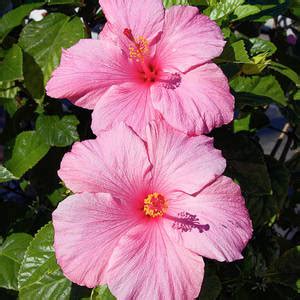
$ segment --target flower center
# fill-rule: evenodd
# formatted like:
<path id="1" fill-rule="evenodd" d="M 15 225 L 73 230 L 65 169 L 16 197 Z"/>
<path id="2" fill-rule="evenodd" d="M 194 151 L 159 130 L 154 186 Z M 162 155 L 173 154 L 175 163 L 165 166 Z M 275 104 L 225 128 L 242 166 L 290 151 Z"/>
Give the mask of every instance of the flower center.
<path id="1" fill-rule="evenodd" d="M 131 60 L 135 60 L 137 62 L 143 62 L 146 56 L 148 56 L 149 52 L 149 43 L 147 39 L 145 37 L 141 36 L 136 39 L 134 37 L 132 33 L 131 29 L 125 28 L 123 32 L 124 34 L 133 44 L 129 46 L 129 57 Z"/>
<path id="2" fill-rule="evenodd" d="M 158 65 L 156 60 L 150 57 L 150 45 L 147 39 L 142 36 L 135 38 L 133 34 L 131 29 L 125 28 L 122 33 L 127 37 L 131 44 L 128 46 L 129 54 L 129 60 L 136 64 L 138 77 L 142 82 L 147 84 L 151 84 L 155 82 L 159 82 L 162 86 L 168 89 L 175 89 L 180 86 L 181 82 L 181 77 L 178 73 L 174 73 L 164 72 Z"/>
<path id="3" fill-rule="evenodd" d="M 160 194 L 155 192 L 156 193 L 150 194 L 144 199 L 144 206 L 143 210 L 145 215 L 153 218 L 158 217 L 160 217 L 164 215 L 168 208 L 168 203 L 164 196 Z"/>
<path id="4" fill-rule="evenodd" d="M 137 38 L 134 37 L 132 33 L 131 29 L 125 28 L 123 32 L 124 35 L 128 38 L 131 43 L 129 46 L 129 59 L 139 65 L 141 69 L 140 70 L 140 78 L 145 82 L 155 82 L 157 75 L 157 71 L 149 62 L 149 52 L 150 54 L 149 47 L 149 43 L 147 39 L 145 37 L 141 36 Z"/>

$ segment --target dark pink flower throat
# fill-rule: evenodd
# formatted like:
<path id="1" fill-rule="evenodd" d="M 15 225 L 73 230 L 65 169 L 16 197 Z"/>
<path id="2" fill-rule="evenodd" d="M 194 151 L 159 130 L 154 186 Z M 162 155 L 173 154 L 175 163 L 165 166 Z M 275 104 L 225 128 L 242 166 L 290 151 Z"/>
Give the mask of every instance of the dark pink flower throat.
<path id="1" fill-rule="evenodd" d="M 145 37 L 141 36 L 135 38 L 133 34 L 131 29 L 125 27 L 123 34 L 128 38 L 131 43 L 128 48 L 129 50 L 129 58 L 132 62 L 136 63 L 138 72 L 138 76 L 141 81 L 145 83 L 151 83 L 158 82 L 163 83 L 164 87 L 173 89 L 179 86 L 181 81 L 181 77 L 178 73 L 172 74 L 167 72 L 163 72 L 161 68 L 158 65 L 154 58 L 150 58 L 150 43 Z"/>

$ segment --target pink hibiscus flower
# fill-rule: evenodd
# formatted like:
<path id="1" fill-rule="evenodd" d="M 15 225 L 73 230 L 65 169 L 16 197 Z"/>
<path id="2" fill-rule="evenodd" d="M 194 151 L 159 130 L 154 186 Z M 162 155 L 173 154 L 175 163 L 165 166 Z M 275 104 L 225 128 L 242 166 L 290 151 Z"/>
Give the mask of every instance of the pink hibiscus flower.
<path id="1" fill-rule="evenodd" d="M 225 44 L 220 28 L 205 15 L 199 14 L 197 7 L 185 6 L 174 6 L 165 11 L 161 0 L 99 0 L 108 21 L 97 40 L 84 39 L 69 49 L 63 51 L 60 66 L 56 69 L 47 85 L 47 94 L 55 98 L 69 98 L 75 105 L 94 110 L 92 128 L 95 134 L 112 127 L 114 123 L 125 122 L 137 132 L 143 133 L 148 122 L 162 115 L 169 124 L 180 131 L 193 135 L 207 133 L 212 129 L 232 121 L 233 116 L 234 100 L 230 92 L 228 81 L 222 72 L 211 60 L 220 55 Z"/>
<path id="2" fill-rule="evenodd" d="M 135 134 L 133 130 L 122 124 L 100 134 L 97 139 L 75 143 L 71 151 L 64 156 L 59 173 L 66 185 L 76 193 L 60 203 L 53 215 L 55 234 L 54 244 L 57 260 L 67 278 L 78 284 L 93 287 L 106 283 L 118 299 L 193 299 L 199 294 L 204 272 L 203 256 L 221 261 L 231 261 L 242 258 L 241 252 L 252 235 L 252 227 L 239 186 L 230 179 L 221 175 L 225 167 L 225 161 L 218 150 L 214 149 L 212 139 L 205 136 L 189 137 L 173 129 L 165 123 L 152 123 L 147 127 L 145 141 Z"/>

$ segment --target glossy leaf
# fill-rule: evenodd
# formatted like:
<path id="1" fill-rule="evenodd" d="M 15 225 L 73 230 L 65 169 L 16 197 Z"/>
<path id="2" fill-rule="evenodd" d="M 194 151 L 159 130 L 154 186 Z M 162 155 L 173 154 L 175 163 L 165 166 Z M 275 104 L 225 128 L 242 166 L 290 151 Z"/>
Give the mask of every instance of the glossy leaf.
<path id="1" fill-rule="evenodd" d="M 2 105 L 7 112 L 8 112 L 10 116 L 13 116 L 16 111 L 17 111 L 19 104 L 16 100 L 16 97 L 19 90 L 19 88 L 15 86 L 14 82 L 0 82 L 0 106 Z"/>
<path id="2" fill-rule="evenodd" d="M 163 0 L 163 3 L 166 8 L 168 8 L 175 5 L 188 5 L 190 4 L 188 0 Z"/>
<path id="3" fill-rule="evenodd" d="M 23 257 L 28 246 L 32 239 L 32 236 L 28 234 L 24 233 L 16 233 L 11 235 L 10 235 L 1 246 L 0 250 L 0 254 L 9 258 L 20 264 L 22 262 L 23 258 Z"/>
<path id="4" fill-rule="evenodd" d="M 82 6 L 84 4 L 84 0 L 46 0 L 47 4 L 50 5 L 65 5 L 69 4 L 71 5 Z"/>
<path id="5" fill-rule="evenodd" d="M 235 119 L 234 122 L 234 131 L 235 133 L 241 131 L 245 131 L 250 130 L 250 124 L 251 114 L 248 115 L 240 119 Z"/>
<path id="6" fill-rule="evenodd" d="M 300 89 L 293 95 L 293 99 L 299 101 L 300 99 Z"/>
<path id="7" fill-rule="evenodd" d="M 225 62 L 232 63 L 246 63 L 250 62 L 247 51 L 246 51 L 244 42 L 243 40 L 239 40 L 239 41 L 232 43 L 227 43 L 225 47 L 222 54 L 219 58 L 215 59 L 215 61 L 221 63 Z"/>
<path id="8" fill-rule="evenodd" d="M 300 83 L 298 74 L 294 71 L 288 67 L 279 63 L 273 61 L 268 64 L 268 67 L 280 73 L 288 78 L 296 84 L 298 84 Z"/>
<path id="9" fill-rule="evenodd" d="M 17 26 L 21 24 L 26 16 L 30 14 L 31 11 L 42 6 L 44 2 L 38 2 L 40 3 L 35 3 L 25 4 L 18 7 L 12 10 L 7 13 L 1 18 L 0 19 L 0 42 L 4 41 L 3 40 L 10 31 Z"/>
<path id="10" fill-rule="evenodd" d="M 23 28 L 20 38 L 19 43 L 26 53 L 32 56 L 41 69 L 43 74 L 44 85 L 48 80 L 53 70 L 59 64 L 62 48 L 68 48 L 78 41 L 79 39 L 84 38 L 85 34 L 83 24 L 79 17 L 72 17 L 59 13 L 51 13 L 45 17 L 41 22 L 32 22 Z"/>
<path id="11" fill-rule="evenodd" d="M 60 270 L 60 268 L 57 264 L 53 247 L 53 237 L 54 233 L 52 224 L 47 224 L 38 231 L 27 250 L 21 265 L 18 278 L 19 294 L 20 299 L 29 300 L 33 299 L 37 300 L 64 299 L 69 299 L 71 288 L 71 282 L 66 279 Z"/>
<path id="12" fill-rule="evenodd" d="M 266 56 L 270 56 L 276 52 L 277 50 L 277 48 L 272 42 L 258 38 L 251 38 L 250 40 L 249 38 L 250 45 L 251 43 L 250 54 L 253 56 L 260 54 L 266 54 Z"/>
<path id="13" fill-rule="evenodd" d="M 210 13 L 210 18 L 213 20 L 217 20 L 222 18 L 234 12 L 237 7 L 244 3 L 244 0 L 222 0 L 216 4 L 213 8 Z"/>
<path id="14" fill-rule="evenodd" d="M 14 261 L 4 256 L 0 255 L 0 287 L 12 290 L 17 290 L 17 281 L 16 276 L 18 273 L 19 267 L 20 265 Z"/>
<path id="15" fill-rule="evenodd" d="M 230 83 L 231 86 L 236 93 L 246 93 L 257 97 L 257 101 L 254 105 L 259 105 L 261 99 L 261 104 L 265 104 L 267 102 L 263 101 L 266 97 L 269 101 L 274 101 L 274 102 L 282 105 L 286 105 L 287 100 L 285 96 L 281 87 L 275 77 L 271 75 L 266 76 L 256 76 L 246 77 L 240 76 L 233 79 Z"/>
<path id="16" fill-rule="evenodd" d="M 43 79 L 44 81 L 43 73 L 40 66 L 38 65 L 32 56 L 25 52 L 24 51 L 23 58 L 23 68 L 24 84 L 26 88 L 34 99 L 38 103 L 42 102 L 45 92 L 44 84 Z"/>
<path id="17" fill-rule="evenodd" d="M 63 201 L 71 192 L 64 186 L 61 187 L 53 191 L 51 194 L 47 195 L 47 197 L 53 206 L 54 207 L 56 207 L 57 206 L 59 202 Z"/>
<path id="18" fill-rule="evenodd" d="M 242 68 L 242 73 L 246 75 L 254 75 L 262 73 L 262 71 L 266 68 L 268 63 L 269 63 L 269 59 L 268 61 L 267 58 L 266 54 L 259 54 L 251 58 L 251 63 L 244 64 Z"/>
<path id="19" fill-rule="evenodd" d="M 116 299 L 111 293 L 109 289 L 106 285 L 102 285 L 104 286 L 100 286 L 94 289 L 93 290 L 91 295 L 90 300 L 116 300 Z"/>
<path id="20" fill-rule="evenodd" d="M 9 171 L 13 173 L 16 177 L 20 177 L 27 171 L 33 167 L 49 150 L 50 146 L 44 143 L 41 139 L 39 135 L 36 131 L 26 131 L 19 134 L 16 139 L 15 143 L 13 147 L 12 154 L 11 158 L 5 163 L 5 165 Z"/>
<path id="21" fill-rule="evenodd" d="M 21 263 L 26 250 L 32 238 L 29 234 L 23 233 L 17 233 L 9 236 L 0 247 L 0 287 L 3 287 L 9 289 L 17 290 L 17 277 L 20 266 Z"/>
<path id="22" fill-rule="evenodd" d="M 236 16 L 232 19 L 235 21 L 243 19 L 252 15 L 256 14 L 260 12 L 260 8 L 256 6 L 247 4 L 239 6 L 234 10 L 234 16 Z"/>
<path id="23" fill-rule="evenodd" d="M 12 82 L 0 82 L 0 98 L 5 98 L 10 99 L 15 98 L 16 95 L 19 90 L 19 88 Z"/>
<path id="24" fill-rule="evenodd" d="M 16 45 L 13 45 L 7 52 L 3 60 L 4 61 L 0 61 L 0 81 L 11 81 L 18 80 L 23 78 L 23 60 L 22 51 L 20 47 Z"/>
<path id="25" fill-rule="evenodd" d="M 290 1 L 282 0 L 267 0 L 269 1 L 263 0 L 251 0 L 251 4 L 254 4 L 261 9 L 261 13 L 258 16 L 255 21 L 258 22 L 264 22 L 268 20 L 273 17 L 275 17 L 283 13 L 285 13 L 288 8 L 290 4 Z"/>
<path id="26" fill-rule="evenodd" d="M 61 119 L 57 116 L 52 116 L 40 115 L 36 122 L 36 130 L 42 141 L 46 144 L 50 146 L 64 147 L 70 145 L 75 141 L 79 139 L 79 137 L 76 128 L 79 123 L 78 119 L 73 115 L 69 116 L 65 116 Z"/>
<path id="27" fill-rule="evenodd" d="M 50 300 L 54 299 L 65 300 L 69 300 L 70 298 L 71 286 L 71 282 L 66 279 L 63 275 L 59 268 L 45 273 L 43 277 L 39 280 L 33 283 L 29 286 L 21 287 L 19 295 L 20 300 L 33 300 L 31 299 L 40 300 Z"/>
<path id="28" fill-rule="evenodd" d="M 5 166 L 0 165 L 0 183 L 5 182 L 16 179 L 18 178 L 16 177 L 8 170 L 4 167 Z"/>

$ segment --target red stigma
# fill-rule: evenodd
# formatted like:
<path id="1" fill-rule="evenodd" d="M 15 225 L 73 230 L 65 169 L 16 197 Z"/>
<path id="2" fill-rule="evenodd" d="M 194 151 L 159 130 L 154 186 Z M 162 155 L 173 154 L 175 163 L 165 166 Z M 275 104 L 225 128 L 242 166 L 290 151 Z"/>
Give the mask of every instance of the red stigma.
<path id="1" fill-rule="evenodd" d="M 130 40 L 135 43 L 135 40 L 132 34 L 132 33 L 131 29 L 125 28 L 123 32 L 124 35 Z"/>

